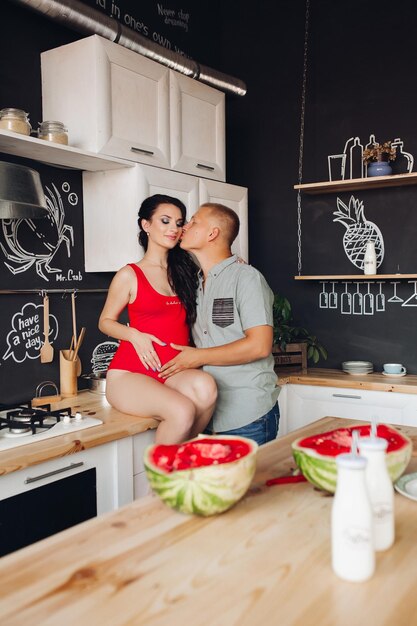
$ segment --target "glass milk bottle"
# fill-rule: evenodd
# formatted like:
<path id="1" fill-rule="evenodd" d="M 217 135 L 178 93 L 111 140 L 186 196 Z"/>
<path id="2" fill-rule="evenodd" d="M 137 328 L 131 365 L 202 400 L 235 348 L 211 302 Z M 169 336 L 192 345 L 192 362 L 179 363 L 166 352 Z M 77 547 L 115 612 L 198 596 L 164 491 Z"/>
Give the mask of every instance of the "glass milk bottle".
<path id="1" fill-rule="evenodd" d="M 374 242 L 367 242 L 366 246 L 364 258 L 364 275 L 375 275 L 377 271 L 376 262 L 377 262 L 376 255 L 375 246 Z"/>
<path id="2" fill-rule="evenodd" d="M 373 519 L 371 505 L 365 481 L 365 470 L 367 462 L 364 457 L 352 454 L 342 454 L 336 457 L 337 469 L 337 486 L 332 508 L 331 525 L 332 565 L 334 572 L 341 578 L 348 581 L 359 582 L 367 580 L 373 575 L 375 567 L 375 555 L 373 543 Z"/>
<path id="3" fill-rule="evenodd" d="M 367 465 L 365 473 L 365 477 L 373 512 L 374 530 L 374 544 L 375 550 L 380 551 L 388 549 L 393 544 L 395 535 L 394 522 L 394 492 L 392 483 L 387 469 L 386 460 L 386 451 L 388 443 L 384 438 L 372 437 L 361 438 L 359 443 L 361 455 L 367 459 Z"/>

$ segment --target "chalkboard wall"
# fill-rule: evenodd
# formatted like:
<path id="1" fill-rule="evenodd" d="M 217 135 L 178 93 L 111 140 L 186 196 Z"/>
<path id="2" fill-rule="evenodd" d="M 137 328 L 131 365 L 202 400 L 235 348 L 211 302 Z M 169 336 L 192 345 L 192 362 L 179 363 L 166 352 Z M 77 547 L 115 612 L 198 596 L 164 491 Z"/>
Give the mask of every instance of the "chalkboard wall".
<path id="1" fill-rule="evenodd" d="M 385 361 L 402 361 L 411 373 L 417 373 L 416 330 L 417 308 L 413 304 L 414 283 L 368 285 L 375 306 L 372 314 L 341 313 L 342 292 L 363 294 L 369 291 L 367 285 L 297 282 L 297 205 L 293 185 L 297 183 L 305 9 L 305 0 L 265 1 L 249 12 L 240 10 L 237 4 L 202 1 L 159 3 L 130 1 L 90 0 L 84 2 L 110 15 L 115 5 L 120 13 L 112 17 L 131 24 L 142 33 L 172 49 L 178 49 L 203 63 L 245 80 L 249 91 L 244 98 L 227 96 L 227 182 L 249 187 L 250 261 L 263 272 L 274 290 L 289 296 L 296 319 L 320 339 L 330 354 L 325 366 L 338 367 L 344 359 L 368 359 L 378 368 Z M 364 0 L 311 0 L 303 172 L 303 182 L 328 180 L 327 155 L 341 153 L 348 138 L 359 137 L 364 145 L 373 133 L 380 142 L 401 137 L 406 150 L 417 158 L 416 91 L 414 72 L 416 56 L 414 25 L 417 9 L 411 0 L 397 2 Z M 14 350 L 10 348 L 23 317 L 34 325 L 41 301 L 40 290 L 58 286 L 57 276 L 72 277 L 65 285 L 78 289 L 77 310 L 79 325 L 87 325 L 87 336 L 80 355 L 85 373 L 91 371 L 95 346 L 107 340 L 95 327 L 106 293 L 87 293 L 81 289 L 106 288 L 112 275 L 86 274 L 83 269 L 81 173 L 36 164 L 53 196 L 60 194 L 66 216 L 58 231 L 64 237 L 50 266 L 59 272 L 48 271 L 47 263 L 32 263 L 22 273 L 16 271 L 25 264 L 7 257 L 13 241 L 0 223 L 0 277 L 2 289 L 40 289 L 36 294 L 1 295 L 0 370 L 0 402 L 31 398 L 39 381 L 59 379 L 57 356 L 52 364 L 41 364 L 31 351 L 22 361 L 23 335 Z M 374 222 L 382 233 L 386 252 L 379 273 L 417 273 L 414 237 L 417 227 L 417 186 L 302 197 L 302 274 L 350 274 L 356 272 L 343 247 L 344 226 L 334 220 L 338 197 L 347 207 L 351 196 L 363 203 L 366 220 Z M 42 119 L 39 52 L 81 38 L 78 34 L 5 0 L 2 6 L 0 52 L 7 61 L 0 64 L 0 107 L 13 106 L 29 111 L 34 127 Z M 56 352 L 71 339 L 70 295 L 51 294 L 51 313 L 57 322 Z M 320 293 L 337 293 L 337 308 L 320 308 Z M 160 8 L 189 14 L 174 25 Z M 379 291 L 385 296 L 384 311 L 375 310 Z M 32 259 L 33 247 L 24 255 L 26 264 Z M 68 197 L 73 191 L 78 201 L 72 205 Z M 30 233 L 18 234 L 25 242 Z"/>
<path id="2" fill-rule="evenodd" d="M 377 369 L 386 361 L 403 362 L 411 373 L 417 373 L 417 302 L 414 297 L 415 285 L 406 281 L 396 285 L 371 283 L 365 305 L 373 300 L 374 314 L 341 314 L 341 292 L 357 293 L 357 285 L 336 283 L 337 308 L 320 308 L 320 293 L 333 291 L 333 285 L 293 281 L 297 271 L 297 201 L 293 185 L 298 182 L 298 150 L 299 146 L 305 10 L 305 1 L 262 2 L 258 11 L 249 17 L 225 2 L 223 16 L 223 70 L 240 76 L 248 84 L 248 93 L 241 103 L 229 99 L 227 113 L 228 177 L 232 182 L 249 186 L 249 225 L 251 261 L 262 270 L 273 288 L 290 299 L 296 319 L 318 337 L 328 350 L 329 358 L 322 366 L 338 368 L 345 359 L 363 359 L 372 361 Z M 380 142 L 401 138 L 407 151 L 417 157 L 416 88 L 414 69 L 416 60 L 415 33 L 416 5 L 408 0 L 396 4 L 383 0 L 376 3 L 370 0 L 311 0 L 306 99 L 303 177 L 305 183 L 329 180 L 327 155 L 342 153 L 347 139 L 358 136 L 365 146 L 373 133 Z M 302 274 L 350 274 L 361 273 L 349 260 L 343 246 L 344 225 L 334 221 L 338 197 L 347 206 L 351 196 L 363 203 L 366 219 L 379 227 L 385 243 L 385 257 L 378 273 L 417 273 L 415 234 L 417 230 L 417 186 L 302 197 Z M 376 311 L 377 295 L 381 290 L 385 298 L 385 311 Z M 364 295 L 369 287 L 361 283 L 358 290 Z M 403 302 L 393 302 L 394 288 Z M 233 43 L 226 35 L 233 31 Z"/>

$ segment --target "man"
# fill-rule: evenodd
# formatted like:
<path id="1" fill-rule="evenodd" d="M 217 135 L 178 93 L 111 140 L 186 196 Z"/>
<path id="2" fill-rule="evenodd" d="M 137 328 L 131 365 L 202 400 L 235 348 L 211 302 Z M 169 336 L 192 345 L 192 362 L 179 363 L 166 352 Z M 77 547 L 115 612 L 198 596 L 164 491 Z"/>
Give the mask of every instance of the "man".
<path id="1" fill-rule="evenodd" d="M 271 350 L 273 341 L 273 318 L 272 314 L 273 294 L 263 276 L 252 266 L 239 262 L 239 258 L 231 253 L 231 246 L 239 231 L 239 218 L 230 208 L 214 203 L 207 203 L 202 205 L 184 228 L 181 247 L 195 255 L 201 268 L 197 300 L 197 318 L 193 328 L 193 336 L 196 348 L 170 344 L 181 352 L 176 357 L 162 367 L 160 376 L 166 378 L 184 369 L 202 367 L 215 378 L 218 388 L 218 399 L 215 411 L 209 426 L 209 432 L 250 437 L 262 444 L 277 437 L 279 417 L 277 398 L 279 393 Z"/>

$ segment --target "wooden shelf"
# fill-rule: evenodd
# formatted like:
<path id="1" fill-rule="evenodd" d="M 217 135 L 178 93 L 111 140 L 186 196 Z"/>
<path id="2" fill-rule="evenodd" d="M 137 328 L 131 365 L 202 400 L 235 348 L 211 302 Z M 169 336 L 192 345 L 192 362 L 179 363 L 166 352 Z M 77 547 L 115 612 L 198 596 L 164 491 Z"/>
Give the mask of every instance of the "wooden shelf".
<path id="1" fill-rule="evenodd" d="M 134 162 L 129 161 L 85 151 L 70 146 L 66 146 L 32 137 L 21 135 L 8 131 L 0 130 L 0 152 L 30 159 L 46 163 L 57 166 L 88 171 L 98 171 L 118 169 L 135 166 Z"/>
<path id="2" fill-rule="evenodd" d="M 345 180 L 310 183 L 298 185 L 294 185 L 295 190 L 299 189 L 303 192 L 309 194 L 323 194 L 356 190 L 411 185 L 417 185 L 417 172 L 411 172 L 413 173 L 386 176 L 351 179 Z"/>
<path id="3" fill-rule="evenodd" d="M 357 281 L 381 281 L 394 279 L 399 281 L 417 279 L 417 274 L 385 274 L 373 275 L 358 274 L 354 275 L 300 275 L 294 276 L 294 280 L 327 281 L 342 281 L 347 280 L 356 282 Z"/>

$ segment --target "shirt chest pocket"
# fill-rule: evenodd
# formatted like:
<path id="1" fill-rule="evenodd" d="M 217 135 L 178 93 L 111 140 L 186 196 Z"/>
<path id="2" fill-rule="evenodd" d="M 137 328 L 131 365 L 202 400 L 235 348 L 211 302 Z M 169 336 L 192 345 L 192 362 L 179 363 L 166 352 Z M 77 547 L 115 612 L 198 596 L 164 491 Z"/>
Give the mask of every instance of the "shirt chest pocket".
<path id="1" fill-rule="evenodd" d="M 232 325 L 234 322 L 234 303 L 233 298 L 218 298 L 214 299 L 212 309 L 212 320 L 213 324 L 222 328 Z"/>

